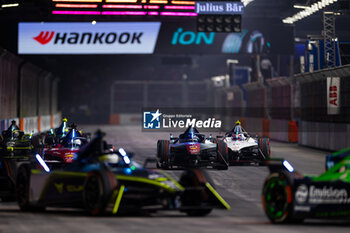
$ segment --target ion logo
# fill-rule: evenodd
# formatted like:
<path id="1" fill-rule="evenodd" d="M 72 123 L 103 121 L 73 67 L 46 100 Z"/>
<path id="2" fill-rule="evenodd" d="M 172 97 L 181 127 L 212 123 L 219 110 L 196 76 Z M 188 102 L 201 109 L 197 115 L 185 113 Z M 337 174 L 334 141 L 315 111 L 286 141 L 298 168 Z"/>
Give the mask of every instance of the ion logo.
<path id="1" fill-rule="evenodd" d="M 143 128 L 146 129 L 160 129 L 161 127 L 161 117 L 162 113 L 159 112 L 159 108 L 156 112 L 144 112 L 143 115 Z"/>
<path id="2" fill-rule="evenodd" d="M 33 38 L 34 39 L 41 44 L 44 45 L 50 42 L 52 39 L 55 33 L 54 31 L 48 32 L 50 31 L 43 32 L 45 31 L 41 31 L 39 35 Z"/>
<path id="3" fill-rule="evenodd" d="M 213 44 L 215 33 L 213 32 L 209 33 L 209 35 L 203 32 L 199 32 L 197 33 L 190 31 L 183 31 L 183 29 L 182 28 L 178 28 L 176 32 L 174 34 L 171 43 L 173 45 L 179 44 L 184 45 L 189 45 L 194 43 L 194 44 L 198 45 L 202 43 L 202 40 L 205 44 L 209 45 Z"/>
<path id="4" fill-rule="evenodd" d="M 295 198 L 298 203 L 305 203 L 307 199 L 308 195 L 308 187 L 305 185 L 300 185 L 297 189 L 296 193 L 295 194 Z"/>

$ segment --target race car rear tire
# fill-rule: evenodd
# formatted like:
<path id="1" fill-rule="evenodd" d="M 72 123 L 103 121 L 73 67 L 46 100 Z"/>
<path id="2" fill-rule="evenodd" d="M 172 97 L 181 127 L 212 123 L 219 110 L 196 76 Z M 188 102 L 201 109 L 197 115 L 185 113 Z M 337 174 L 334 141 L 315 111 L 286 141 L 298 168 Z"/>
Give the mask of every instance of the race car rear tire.
<path id="1" fill-rule="evenodd" d="M 30 190 L 30 169 L 29 165 L 25 164 L 26 165 L 21 165 L 18 170 L 16 180 L 16 194 L 17 202 L 19 206 L 22 211 L 33 211 L 31 212 L 38 211 L 43 211 L 45 210 L 45 206 L 34 206 L 30 204 L 29 196 Z"/>
<path id="2" fill-rule="evenodd" d="M 270 143 L 269 138 L 259 138 L 259 148 L 261 152 L 264 155 L 262 156 L 264 160 L 266 160 L 270 159 L 271 154 L 270 149 Z"/>
<path id="3" fill-rule="evenodd" d="M 292 187 L 290 179 L 282 172 L 277 172 L 269 175 L 265 181 L 263 187 L 262 196 L 262 200 L 263 206 L 265 213 L 272 223 L 280 223 L 278 224 L 287 223 L 291 223 L 302 222 L 304 219 L 298 219 L 293 216 L 293 200 Z"/>
<path id="4" fill-rule="evenodd" d="M 209 202 L 209 196 L 205 188 L 205 184 L 208 182 L 213 184 L 210 179 L 208 175 L 203 170 L 197 169 L 193 169 L 191 170 L 187 170 L 182 173 L 179 183 L 185 188 L 184 195 L 180 198 L 182 198 L 181 202 L 184 206 L 188 205 L 189 206 L 201 206 L 205 202 Z M 185 210 L 186 214 L 190 216 L 204 216 L 209 214 L 212 210 L 212 208 L 193 208 L 195 209 Z"/>
<path id="5" fill-rule="evenodd" d="M 161 169 L 162 168 L 168 168 L 169 164 L 169 153 L 170 149 L 169 144 L 169 140 L 158 140 L 157 145 L 157 156 L 159 160 Z"/>
<path id="6" fill-rule="evenodd" d="M 219 140 L 221 141 L 217 141 L 217 159 L 222 166 L 218 166 L 221 167 L 223 169 L 228 169 L 229 158 L 229 154 L 227 144 L 223 141 Z"/>
<path id="7" fill-rule="evenodd" d="M 101 170 L 103 171 L 94 171 L 89 173 L 85 181 L 83 194 L 83 198 L 85 209 L 89 214 L 95 216 L 100 215 L 104 215 L 106 207 L 111 197 L 113 191 L 117 186 L 117 182 L 115 176 L 112 172 Z"/>

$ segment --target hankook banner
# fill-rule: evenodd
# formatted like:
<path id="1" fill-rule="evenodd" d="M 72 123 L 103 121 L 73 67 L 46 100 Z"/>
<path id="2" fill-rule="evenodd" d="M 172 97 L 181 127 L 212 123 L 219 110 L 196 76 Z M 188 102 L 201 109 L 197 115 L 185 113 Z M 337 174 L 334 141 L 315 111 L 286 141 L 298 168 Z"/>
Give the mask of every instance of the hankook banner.
<path id="1" fill-rule="evenodd" d="M 161 23 L 159 22 L 106 22 L 93 24 L 88 22 L 74 23 L 19 23 L 18 28 L 18 53 L 21 54 L 152 54 L 154 51 Z"/>

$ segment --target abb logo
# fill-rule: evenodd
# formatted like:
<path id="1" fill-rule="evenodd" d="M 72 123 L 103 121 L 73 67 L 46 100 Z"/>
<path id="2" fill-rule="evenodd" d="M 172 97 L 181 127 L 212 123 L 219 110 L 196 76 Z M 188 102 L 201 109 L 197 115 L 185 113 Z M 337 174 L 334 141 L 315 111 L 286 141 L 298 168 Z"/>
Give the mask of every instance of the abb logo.
<path id="1" fill-rule="evenodd" d="M 43 45 L 44 45 L 50 42 L 52 39 L 55 33 L 54 31 L 48 32 L 50 31 L 41 31 L 39 35 L 33 38 L 36 40 L 36 41 Z"/>
<path id="2" fill-rule="evenodd" d="M 331 105 L 338 106 L 337 102 L 338 98 L 338 91 L 337 86 L 330 86 L 329 89 L 329 102 Z"/>

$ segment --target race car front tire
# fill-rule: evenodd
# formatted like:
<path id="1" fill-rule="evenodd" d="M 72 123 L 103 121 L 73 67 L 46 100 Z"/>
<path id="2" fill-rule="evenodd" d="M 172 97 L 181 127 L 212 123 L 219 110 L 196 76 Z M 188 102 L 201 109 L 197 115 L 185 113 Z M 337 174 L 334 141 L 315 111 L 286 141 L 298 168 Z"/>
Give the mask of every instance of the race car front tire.
<path id="1" fill-rule="evenodd" d="M 206 173 L 202 170 L 198 169 L 190 169 L 192 170 L 187 170 L 182 173 L 179 183 L 185 188 L 184 194 L 181 201 L 183 205 L 188 206 L 201 206 L 205 202 L 209 202 L 209 196 L 205 189 L 205 185 L 207 182 L 212 183 L 210 179 Z M 185 211 L 187 215 L 192 216 L 204 216 L 209 214 L 212 210 L 212 208 L 192 208 L 194 209 L 189 209 Z"/>
<path id="2" fill-rule="evenodd" d="M 227 144 L 223 141 L 219 140 L 216 142 L 217 146 L 217 159 L 220 164 L 220 165 L 215 167 L 215 168 L 223 170 L 227 170 L 228 168 L 229 158 L 229 154 Z"/>
<path id="3" fill-rule="evenodd" d="M 114 175 L 108 171 L 103 170 L 99 171 L 94 171 L 89 173 L 85 181 L 83 194 L 83 198 L 85 209 L 89 214 L 94 216 L 103 215 L 105 212 L 106 207 L 111 197 L 113 191 L 117 186 L 117 181 Z"/>
<path id="4" fill-rule="evenodd" d="M 259 149 L 263 155 L 264 156 L 262 156 L 264 160 L 266 160 L 270 159 L 270 153 L 271 155 L 270 148 L 270 143 L 269 138 L 259 138 Z"/>
<path id="5" fill-rule="evenodd" d="M 34 206 L 30 204 L 29 196 L 30 188 L 30 168 L 28 164 L 24 164 L 19 167 L 16 179 L 16 194 L 17 202 L 19 206 L 22 211 L 33 211 L 31 212 L 38 211 L 43 211 L 45 210 L 45 206 Z"/>
<path id="6" fill-rule="evenodd" d="M 293 202 L 292 185 L 290 180 L 287 175 L 282 172 L 276 172 L 270 174 L 265 181 L 263 187 L 262 196 L 262 200 L 263 206 L 265 213 L 269 219 L 273 223 L 281 224 L 288 223 L 299 223 L 303 221 L 303 219 L 295 218 L 293 215 Z"/>

